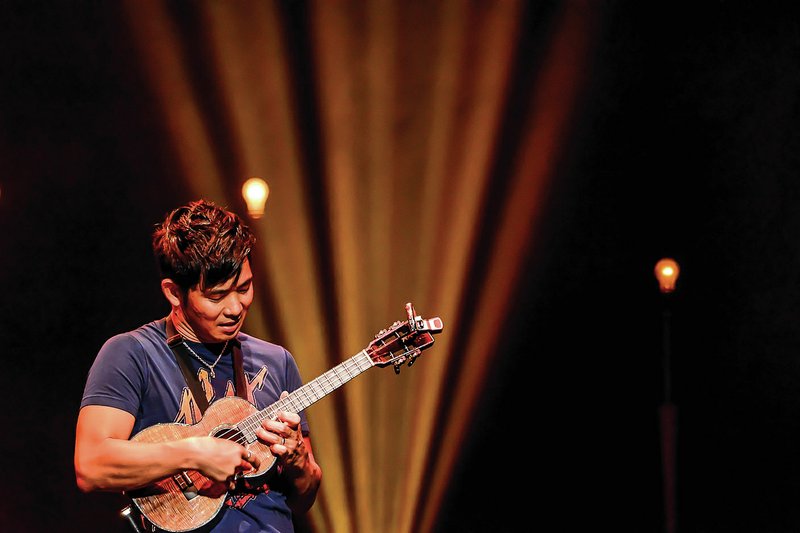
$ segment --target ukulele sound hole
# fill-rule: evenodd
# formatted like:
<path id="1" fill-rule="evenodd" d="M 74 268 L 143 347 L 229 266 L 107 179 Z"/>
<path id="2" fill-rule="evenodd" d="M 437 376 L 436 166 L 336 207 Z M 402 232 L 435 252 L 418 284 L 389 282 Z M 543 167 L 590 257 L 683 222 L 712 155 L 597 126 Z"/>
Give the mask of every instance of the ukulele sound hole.
<path id="1" fill-rule="evenodd" d="M 211 435 L 214 437 L 224 439 L 236 442 L 243 445 L 247 445 L 247 440 L 241 431 L 234 427 L 227 426 L 219 428 Z"/>

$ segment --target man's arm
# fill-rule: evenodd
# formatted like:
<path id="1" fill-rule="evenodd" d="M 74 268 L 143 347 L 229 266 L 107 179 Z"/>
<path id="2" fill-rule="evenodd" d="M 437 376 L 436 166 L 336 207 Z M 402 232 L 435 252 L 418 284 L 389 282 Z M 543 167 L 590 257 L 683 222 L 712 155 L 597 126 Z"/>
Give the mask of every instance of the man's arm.
<path id="1" fill-rule="evenodd" d="M 297 451 L 297 457 L 291 465 L 284 468 L 284 474 L 290 482 L 293 490 L 287 497 L 287 502 L 294 513 L 298 514 L 307 512 L 315 501 L 321 480 L 321 469 L 314 459 L 310 437 L 304 437 Z M 302 454 L 303 448 L 308 454 Z"/>
<path id="2" fill-rule="evenodd" d="M 314 459 L 310 437 L 303 437 L 302 433 L 300 416 L 296 413 L 280 411 L 274 420 L 269 419 L 262 422 L 262 427 L 257 430 L 256 434 L 259 439 L 269 445 L 273 454 L 279 461 L 282 467 L 282 475 L 289 484 L 289 490 L 287 494 L 287 503 L 293 513 L 303 513 L 309 510 L 315 501 L 321 480 L 322 472 L 320 467 Z M 283 391 L 281 398 L 288 398 L 288 392 Z"/>
<path id="3" fill-rule="evenodd" d="M 247 449 L 232 441 L 210 437 L 195 437 L 160 443 L 137 442 L 128 440 L 135 420 L 131 414 L 112 407 L 91 405 L 83 407 L 80 411 L 76 428 L 75 455 L 74 459 L 77 484 L 82 491 L 123 491 L 140 487 L 184 470 L 198 470 L 215 481 L 228 483 L 236 471 L 248 471 L 252 467 L 257 468 L 255 456 L 247 462 Z"/>

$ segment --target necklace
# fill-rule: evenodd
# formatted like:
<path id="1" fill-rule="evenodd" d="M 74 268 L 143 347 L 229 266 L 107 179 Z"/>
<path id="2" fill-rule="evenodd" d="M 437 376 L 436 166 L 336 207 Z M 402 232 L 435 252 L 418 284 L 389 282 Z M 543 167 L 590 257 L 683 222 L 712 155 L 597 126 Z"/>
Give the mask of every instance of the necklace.
<path id="1" fill-rule="evenodd" d="M 208 367 L 210 371 L 210 375 L 213 379 L 215 376 L 214 367 L 218 364 L 222 356 L 226 350 L 228 345 L 227 339 L 221 351 L 217 357 L 213 364 L 210 364 L 196 353 L 184 340 L 183 343 L 192 355 L 199 361 L 204 365 Z"/>

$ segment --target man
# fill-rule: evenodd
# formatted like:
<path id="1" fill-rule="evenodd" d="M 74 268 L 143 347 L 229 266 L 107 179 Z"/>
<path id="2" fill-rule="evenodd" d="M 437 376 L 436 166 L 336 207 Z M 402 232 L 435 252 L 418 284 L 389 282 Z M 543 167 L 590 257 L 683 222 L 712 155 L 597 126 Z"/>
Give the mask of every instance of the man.
<path id="1" fill-rule="evenodd" d="M 168 316 L 109 339 L 101 348 L 88 376 L 76 429 L 75 468 L 78 487 L 84 491 L 125 491 L 144 511 L 144 525 L 164 527 L 156 518 L 185 515 L 214 531 L 292 531 L 292 513 L 305 513 L 315 501 L 322 472 L 313 456 L 306 415 L 282 410 L 255 425 L 250 439 L 196 430 L 209 420 L 216 407 L 239 401 L 234 396 L 244 397 L 254 405 L 252 412 L 266 408 L 302 385 L 296 362 L 286 349 L 240 332 L 253 296 L 253 278 L 250 260 L 254 236 L 238 216 L 202 199 L 172 211 L 153 233 L 153 249 L 161 270 L 161 290 L 172 308 Z M 149 510 L 168 501 L 152 487 L 178 491 L 177 505 L 187 505 L 186 509 Z M 218 500 L 220 508 L 211 510 L 212 519 L 197 511 L 198 502 L 209 502 L 213 509 Z M 162 431 L 164 427 L 177 430 L 151 437 L 149 432 Z M 210 404 L 206 419 L 201 422 L 203 407 Z"/>

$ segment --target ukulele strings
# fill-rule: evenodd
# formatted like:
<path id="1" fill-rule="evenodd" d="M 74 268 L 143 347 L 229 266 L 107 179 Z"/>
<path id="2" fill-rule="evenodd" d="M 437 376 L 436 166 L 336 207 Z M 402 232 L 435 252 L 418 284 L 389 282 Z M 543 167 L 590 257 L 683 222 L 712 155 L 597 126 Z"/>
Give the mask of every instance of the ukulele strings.
<path id="1" fill-rule="evenodd" d="M 248 440 L 241 430 L 239 430 L 237 425 L 236 427 L 227 429 L 215 436 L 218 438 L 223 438 L 244 446 L 248 443 Z M 396 355 L 390 362 L 404 358 L 417 352 L 418 348 L 410 349 L 404 346 L 406 350 Z M 277 409 L 279 407 L 274 404 L 272 405 Z M 273 416 L 270 420 L 276 420 Z M 289 397 L 284 400 L 288 400 L 291 398 Z"/>

